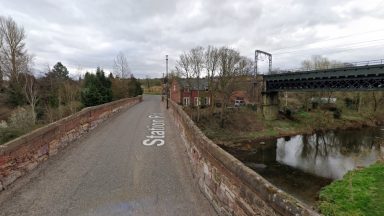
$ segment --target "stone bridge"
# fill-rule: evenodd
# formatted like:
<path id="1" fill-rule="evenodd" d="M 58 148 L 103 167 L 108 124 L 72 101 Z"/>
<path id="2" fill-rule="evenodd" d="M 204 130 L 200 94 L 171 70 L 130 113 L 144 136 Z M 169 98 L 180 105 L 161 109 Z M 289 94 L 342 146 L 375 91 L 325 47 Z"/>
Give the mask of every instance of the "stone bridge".
<path id="1" fill-rule="evenodd" d="M 208 139 L 187 115 L 182 108 L 170 101 L 168 111 L 159 96 L 144 96 L 143 101 L 141 97 L 123 100 L 84 109 L 78 113 L 34 131 L 15 140 L 0 146 L 0 215 L 147 215 L 297 215 L 318 215 L 303 204 L 273 185 Z"/>

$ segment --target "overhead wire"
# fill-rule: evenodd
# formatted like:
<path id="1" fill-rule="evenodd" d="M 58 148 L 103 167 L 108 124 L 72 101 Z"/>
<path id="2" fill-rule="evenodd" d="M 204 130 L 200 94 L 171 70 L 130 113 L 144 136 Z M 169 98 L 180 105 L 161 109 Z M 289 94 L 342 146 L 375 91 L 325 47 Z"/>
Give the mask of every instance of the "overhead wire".
<path id="1" fill-rule="evenodd" d="M 376 30 L 370 31 L 354 34 L 344 35 L 342 36 L 331 38 L 323 40 L 319 40 L 305 45 L 297 45 L 289 47 L 282 48 L 273 50 L 272 52 L 274 52 L 282 50 L 288 50 L 292 48 L 301 47 L 311 45 L 318 43 L 329 41 L 341 39 L 350 37 L 354 36 L 363 35 L 365 34 L 377 32 L 384 31 L 384 29 L 380 29 Z M 383 1 L 384 3 L 384 0 Z"/>
<path id="2" fill-rule="evenodd" d="M 317 48 L 307 48 L 295 50 L 285 52 L 281 52 L 273 53 L 274 56 L 279 55 L 290 54 L 295 53 L 306 52 L 314 50 L 318 50 L 331 49 L 328 47 L 319 47 Z M 356 45 L 369 43 L 381 41 L 384 41 L 384 38 L 380 39 L 378 39 L 365 41 L 355 42 L 357 43 L 344 44 L 340 46 L 336 47 L 332 47 L 332 49 L 337 49 L 350 48 Z M 380 45 L 382 44 L 377 44 Z M 369 46 L 371 46 L 370 44 Z"/>

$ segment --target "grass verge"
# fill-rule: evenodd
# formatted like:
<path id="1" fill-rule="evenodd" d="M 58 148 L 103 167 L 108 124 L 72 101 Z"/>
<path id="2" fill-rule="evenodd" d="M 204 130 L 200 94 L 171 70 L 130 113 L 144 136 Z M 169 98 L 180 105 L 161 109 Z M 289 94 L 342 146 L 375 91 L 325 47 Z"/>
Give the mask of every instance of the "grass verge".
<path id="1" fill-rule="evenodd" d="M 320 193 L 320 200 L 318 206 L 320 212 L 327 216 L 358 216 L 362 215 L 373 216 L 380 216 L 384 215 L 384 162 L 380 162 L 363 169 L 351 171 L 345 175 L 343 179 L 335 181 L 331 184 L 323 188 Z"/>

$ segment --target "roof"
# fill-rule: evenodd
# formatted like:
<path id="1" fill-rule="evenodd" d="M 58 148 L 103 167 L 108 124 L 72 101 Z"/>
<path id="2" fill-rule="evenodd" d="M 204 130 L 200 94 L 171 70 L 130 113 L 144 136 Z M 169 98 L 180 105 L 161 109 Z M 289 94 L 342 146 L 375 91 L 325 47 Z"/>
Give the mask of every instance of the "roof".
<path id="1" fill-rule="evenodd" d="M 179 83 L 181 88 L 190 88 L 192 90 L 204 90 L 208 89 L 208 79 L 205 78 L 199 79 L 199 82 L 198 81 L 198 79 L 194 78 L 188 79 L 182 78 L 177 79 L 178 83 Z M 199 84 L 198 86 L 198 82 Z"/>

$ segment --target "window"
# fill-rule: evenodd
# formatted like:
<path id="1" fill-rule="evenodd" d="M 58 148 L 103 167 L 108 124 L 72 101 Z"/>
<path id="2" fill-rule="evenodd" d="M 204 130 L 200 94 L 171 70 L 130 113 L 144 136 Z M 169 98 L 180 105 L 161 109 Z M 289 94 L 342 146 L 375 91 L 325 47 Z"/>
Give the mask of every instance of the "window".
<path id="1" fill-rule="evenodd" d="M 173 91 L 176 91 L 176 85 L 173 85 Z"/>
<path id="2" fill-rule="evenodd" d="M 205 100 L 205 105 L 210 105 L 210 97 L 206 97 Z"/>
<path id="3" fill-rule="evenodd" d="M 202 105 L 206 105 L 206 106 L 210 105 L 210 97 L 202 97 L 204 98 L 200 98 L 202 99 L 200 100 Z"/>
<path id="4" fill-rule="evenodd" d="M 194 100 L 194 105 L 197 106 L 201 105 L 201 99 L 199 97 L 195 97 Z"/>
<path id="5" fill-rule="evenodd" d="M 188 97 L 184 97 L 183 100 L 183 105 L 185 106 L 189 106 L 190 104 L 190 98 Z"/>

